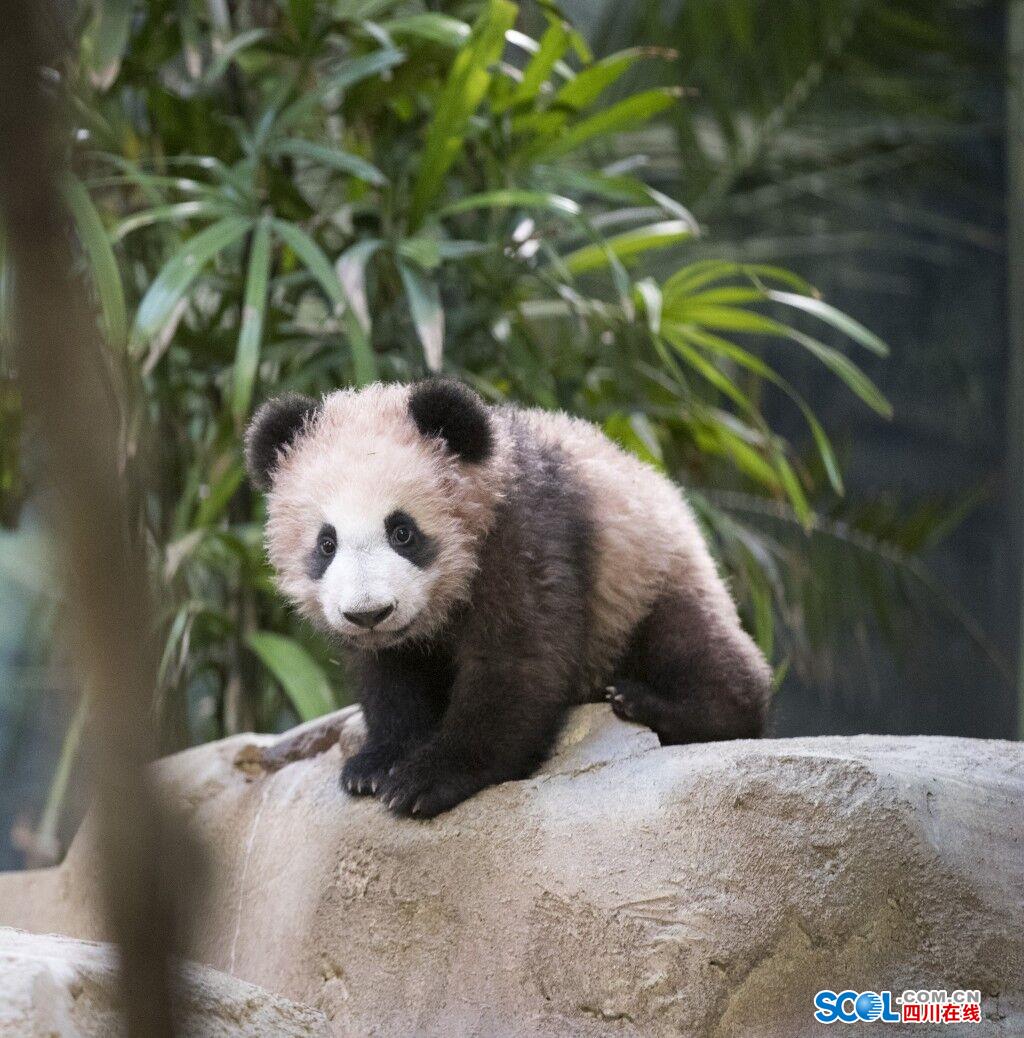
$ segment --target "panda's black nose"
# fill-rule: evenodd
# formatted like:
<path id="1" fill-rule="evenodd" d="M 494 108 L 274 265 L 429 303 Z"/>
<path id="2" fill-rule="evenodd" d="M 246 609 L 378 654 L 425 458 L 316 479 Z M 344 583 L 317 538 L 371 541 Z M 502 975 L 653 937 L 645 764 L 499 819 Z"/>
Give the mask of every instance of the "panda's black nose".
<path id="1" fill-rule="evenodd" d="M 346 619 L 357 626 L 364 628 L 371 628 L 382 622 L 385 619 L 394 611 L 394 604 L 390 604 L 381 608 L 374 610 L 358 612 L 344 612 L 343 614 Z"/>

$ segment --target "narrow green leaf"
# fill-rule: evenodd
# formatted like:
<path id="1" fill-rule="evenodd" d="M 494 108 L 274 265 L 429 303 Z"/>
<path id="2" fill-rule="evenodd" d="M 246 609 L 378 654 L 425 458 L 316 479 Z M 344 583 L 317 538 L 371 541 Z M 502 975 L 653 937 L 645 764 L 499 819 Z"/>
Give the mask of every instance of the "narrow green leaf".
<path id="1" fill-rule="evenodd" d="M 590 244 L 562 257 L 563 264 L 571 273 L 578 274 L 588 272 L 607 265 L 609 252 L 620 260 L 626 260 L 646 252 L 671 246 L 692 237 L 692 229 L 682 221 L 667 221 L 630 230 L 608 238 L 604 244 Z"/>
<path id="2" fill-rule="evenodd" d="M 444 239 L 438 242 L 438 253 L 442 261 L 458 260 L 473 256 L 477 256 L 496 251 L 500 247 L 499 243 L 492 241 L 481 242 L 469 240 L 454 240 Z"/>
<path id="3" fill-rule="evenodd" d="M 227 188 L 234 192 L 241 201 L 251 202 L 255 199 L 254 166 L 251 160 L 244 160 L 230 166 L 214 156 L 206 155 L 171 155 L 165 160 L 168 165 L 191 167 L 201 169 L 212 174 Z"/>
<path id="4" fill-rule="evenodd" d="M 668 278 L 662 286 L 667 299 L 692 293 L 705 286 L 717 282 L 741 277 L 757 281 L 775 281 L 787 285 L 802 293 L 814 295 L 816 290 L 802 278 L 785 269 L 763 264 L 743 264 L 731 261 L 713 259 L 698 261 L 681 268 Z"/>
<path id="5" fill-rule="evenodd" d="M 132 353 L 139 353 L 151 339 L 159 333 L 179 302 L 205 267 L 217 254 L 237 241 L 252 227 L 252 220 L 233 216 L 223 219 L 185 242 L 166 263 L 143 297 L 137 312 L 131 338 Z"/>
<path id="6" fill-rule="evenodd" d="M 505 44 L 521 49 L 532 58 L 541 52 L 542 46 L 541 42 L 514 28 L 505 31 Z M 570 80 L 575 78 L 575 73 L 571 67 L 562 60 L 554 61 L 553 71 L 559 75 L 564 80 Z M 515 83 L 507 78 L 502 86 L 509 87 Z M 575 43 L 578 38 L 576 34 L 570 33 L 569 40 Z M 501 70 L 507 74 L 507 69 L 504 65 Z M 549 13 L 548 17 L 550 22 L 552 17 Z"/>
<path id="7" fill-rule="evenodd" d="M 614 176 L 592 170 L 569 166 L 559 162 L 549 165 L 538 164 L 535 168 L 537 179 L 552 188 L 572 193 L 576 197 L 590 196 L 603 201 L 619 204 L 643 205 L 652 200 L 651 194 L 641 182 L 633 177 L 620 175 Z"/>
<path id="8" fill-rule="evenodd" d="M 526 149 L 527 156 L 549 158 L 569 153 L 597 137 L 606 137 L 627 129 L 635 129 L 677 102 L 678 92 L 671 88 L 658 88 L 636 94 L 568 127 L 561 133 Z"/>
<path id="9" fill-rule="evenodd" d="M 717 421 L 704 425 L 697 425 L 694 430 L 695 439 L 699 448 L 704 451 L 717 453 L 729 457 L 737 469 L 762 485 L 773 490 L 782 490 L 781 478 L 775 468 L 753 447 L 731 429 L 726 423 Z"/>
<path id="10" fill-rule="evenodd" d="M 59 830 L 73 768 L 81 747 L 82 738 L 89 711 L 90 695 L 82 691 L 70 724 L 65 734 L 56 767 L 52 776 L 44 807 L 35 836 L 38 844 L 44 851 L 59 848 Z"/>
<path id="11" fill-rule="evenodd" d="M 214 199 L 222 198 L 219 187 L 189 178 L 147 174 L 137 170 L 130 174 L 92 177 L 83 182 L 91 189 L 101 189 L 129 185 L 137 187 L 155 206 L 165 202 L 164 189 L 172 189 L 187 194 L 208 196 Z"/>
<path id="12" fill-rule="evenodd" d="M 665 328 L 665 335 L 667 339 L 691 368 L 749 415 L 758 415 L 757 410 L 750 398 L 722 371 L 690 345 L 684 332 L 671 328 Z"/>
<path id="13" fill-rule="evenodd" d="M 102 311 L 105 330 L 111 347 L 119 353 L 127 345 L 128 325 L 125 299 L 119 267 L 111 245 L 111 240 L 87 191 L 80 181 L 69 175 L 63 179 L 61 186 L 62 193 L 74 220 L 77 234 L 88 258 L 90 270 Z"/>
<path id="14" fill-rule="evenodd" d="M 101 91 L 107 90 L 117 77 L 130 35 L 133 0 L 97 0 L 95 18 L 88 29 L 83 40 L 83 53 L 86 59 L 91 83 Z"/>
<path id="15" fill-rule="evenodd" d="M 550 138 L 559 134 L 573 117 L 591 107 L 605 91 L 626 73 L 636 62 L 645 57 L 665 55 L 674 52 L 640 48 L 635 48 L 610 55 L 589 65 L 572 78 L 556 92 L 551 104 L 547 109 L 525 113 L 514 118 L 511 126 L 515 133 L 530 136 Z"/>
<path id="16" fill-rule="evenodd" d="M 306 650 L 292 638 L 267 631 L 254 631 L 246 635 L 246 642 L 278 681 L 302 721 L 310 721 L 336 709 L 336 700 L 325 672 Z"/>
<path id="17" fill-rule="evenodd" d="M 605 419 L 602 428 L 606 436 L 653 467 L 664 470 L 663 452 L 655 431 L 646 415 L 636 411 L 628 415 L 621 412 L 615 412 Z"/>
<path id="18" fill-rule="evenodd" d="M 766 293 L 770 299 L 787 306 L 802 310 L 817 317 L 837 329 L 875 354 L 885 357 L 889 355 L 889 348 L 885 342 L 853 318 L 820 299 L 776 290 L 770 290 Z"/>
<path id="19" fill-rule="evenodd" d="M 838 462 L 831 442 L 824 429 L 807 404 L 798 399 L 801 410 L 808 425 L 811 430 L 814 441 L 830 484 L 836 493 L 840 495 L 844 494 L 844 486 Z"/>
<path id="20" fill-rule="evenodd" d="M 433 372 L 440 371 L 443 357 L 444 333 L 444 313 L 437 283 L 413 265 L 399 258 L 397 264 L 408 301 L 415 328 L 422 344 L 427 368 Z"/>
<path id="21" fill-rule="evenodd" d="M 674 52 L 652 48 L 631 48 L 605 57 L 587 67 L 559 90 L 554 99 L 554 106 L 582 111 L 592 105 L 604 91 L 618 80 L 640 59 L 671 56 Z"/>
<path id="22" fill-rule="evenodd" d="M 791 271 L 774 265 L 762 264 L 745 264 L 738 264 L 740 273 L 756 282 L 767 281 L 773 281 L 788 285 L 796 291 L 804 295 L 817 298 L 819 294 L 816 288 L 802 277 Z"/>
<path id="23" fill-rule="evenodd" d="M 433 270 L 441 264 L 441 252 L 439 239 L 428 235 L 419 235 L 404 239 L 397 245 L 399 254 L 413 262 L 424 270 Z"/>
<path id="24" fill-rule="evenodd" d="M 635 291 L 638 299 L 641 303 L 647 320 L 648 328 L 654 336 L 660 333 L 663 310 L 663 302 L 661 289 L 653 279 L 646 278 L 636 282 Z"/>
<path id="25" fill-rule="evenodd" d="M 480 209 L 505 208 L 532 208 L 547 209 L 567 216 L 578 217 L 581 213 L 581 208 L 576 202 L 569 198 L 548 192 L 524 189 L 499 189 L 466 197 L 439 210 L 438 215 L 443 217 Z"/>
<path id="26" fill-rule="evenodd" d="M 465 21 L 439 13 L 421 13 L 393 19 L 383 22 L 380 27 L 393 37 L 400 39 L 407 36 L 411 36 L 453 48 L 459 48 L 470 36 L 471 28 Z"/>
<path id="27" fill-rule="evenodd" d="M 854 363 L 841 352 L 795 329 L 788 328 L 785 333 L 787 337 L 800 344 L 819 360 L 844 382 L 858 397 L 879 414 L 887 418 L 892 417 L 892 406 L 865 373 Z"/>
<path id="28" fill-rule="evenodd" d="M 562 58 L 569 46 L 571 29 L 562 19 L 554 18 L 540 40 L 540 46 L 524 69 L 523 78 L 511 95 L 503 108 L 530 101 L 536 98 L 551 75 L 557 62 Z"/>
<path id="29" fill-rule="evenodd" d="M 163 222 L 173 222 L 201 217 L 216 217 L 237 214 L 237 210 L 233 206 L 208 198 L 200 198 L 151 208 L 134 214 L 120 221 L 114 229 L 113 237 L 116 242 L 140 228 Z"/>
<path id="30" fill-rule="evenodd" d="M 775 450 L 773 454 L 773 460 L 775 467 L 779 473 L 783 487 L 798 518 L 805 528 L 809 528 L 813 518 L 813 513 L 803 488 L 788 460 L 782 455 L 781 451 Z"/>
<path id="31" fill-rule="evenodd" d="M 193 526 L 201 529 L 215 523 L 222 517 L 235 493 L 244 480 L 245 471 L 241 461 L 235 461 L 227 467 L 211 485 L 207 494 L 201 500 L 193 521 Z"/>
<path id="32" fill-rule="evenodd" d="M 372 76 L 385 73 L 405 60 L 405 53 L 400 50 L 384 48 L 368 54 L 341 62 L 329 76 L 315 89 L 304 94 L 280 113 L 275 124 L 274 131 L 282 135 L 325 102 L 330 96 Z"/>
<path id="33" fill-rule="evenodd" d="M 335 17 L 348 22 L 365 22 L 372 19 L 377 19 L 390 10 L 403 5 L 401 0 L 335 0 L 331 7 Z"/>
<path id="34" fill-rule="evenodd" d="M 505 33 L 514 23 L 518 7 L 506 0 L 488 0 L 474 26 L 470 38 L 456 56 L 429 128 L 421 154 L 420 167 L 413 188 L 409 225 L 415 230 L 422 222 L 428 207 L 439 192 L 444 176 L 462 150 L 468 123 L 483 99 L 491 82 L 491 67 L 500 57 L 504 47 Z"/>
<path id="35" fill-rule="evenodd" d="M 770 592 L 762 581 L 750 580 L 748 586 L 754 613 L 754 634 L 755 640 L 765 657 L 770 660 L 774 651 L 774 616 Z"/>
<path id="36" fill-rule="evenodd" d="M 726 357 L 779 388 L 797 405 L 809 426 L 829 481 L 836 493 L 840 495 L 844 494 L 844 487 L 838 463 L 830 439 L 805 400 L 788 381 L 771 368 L 760 358 L 732 342 L 695 327 L 687 327 L 682 331 L 690 342 L 710 352 Z"/>
<path id="37" fill-rule="evenodd" d="M 375 381 L 377 374 L 376 361 L 368 334 L 350 302 L 343 286 L 329 260 L 317 243 L 298 225 L 274 218 L 273 223 L 275 231 L 296 254 L 308 271 L 321 286 L 343 323 L 352 351 L 355 378 L 357 385 L 365 385 Z"/>
<path id="38" fill-rule="evenodd" d="M 728 261 L 710 259 L 698 261 L 682 267 L 665 280 L 662 287 L 666 300 L 671 300 L 691 294 L 708 285 L 727 280 L 739 274 L 739 264 Z"/>
<path id="39" fill-rule="evenodd" d="M 335 264 L 335 271 L 347 298 L 360 321 L 365 334 L 369 336 L 372 326 L 372 318 L 369 310 L 366 280 L 366 270 L 371 258 L 384 243 L 381 239 L 365 239 L 355 243 L 341 255 Z"/>
<path id="40" fill-rule="evenodd" d="M 213 61 L 203 77 L 204 84 L 208 86 L 215 83 L 224 75 L 228 68 L 238 55 L 248 48 L 268 37 L 270 33 L 265 29 L 253 29 L 241 33 L 228 41 L 218 50 Z"/>
<path id="41" fill-rule="evenodd" d="M 759 377 L 770 381 L 781 380 L 780 376 L 759 357 L 729 340 L 723 338 L 691 325 L 679 327 L 678 332 L 686 337 L 691 343 L 711 353 L 725 357 L 750 371 Z"/>
<path id="42" fill-rule="evenodd" d="M 778 322 L 753 311 L 722 305 L 710 305 L 709 304 L 686 307 L 671 307 L 673 316 L 680 311 L 684 313 L 686 320 L 717 330 L 755 334 L 766 334 L 784 337 L 788 334 L 786 327 Z"/>
<path id="43" fill-rule="evenodd" d="M 670 327 L 665 328 L 665 336 L 686 362 L 699 374 L 745 412 L 757 426 L 767 446 L 771 465 L 795 512 L 805 524 L 811 520 L 811 510 L 804 491 L 794 471 L 760 412 L 749 397 L 728 376 L 691 346 L 692 337 L 689 329 Z"/>
<path id="44" fill-rule="evenodd" d="M 844 490 L 840 469 L 831 443 L 825 431 L 806 402 L 790 383 L 756 356 L 733 342 L 691 326 L 680 329 L 689 341 L 710 352 L 724 356 L 781 389 L 799 408 L 810 429 L 830 483 L 837 494 L 842 495 Z"/>
<path id="45" fill-rule="evenodd" d="M 689 294 L 681 299 L 675 299 L 668 308 L 672 315 L 680 314 L 680 319 L 685 319 L 685 315 L 692 309 L 710 305 L 732 305 L 759 302 L 766 300 L 765 292 L 759 289 L 740 286 L 727 286 Z"/>
<path id="46" fill-rule="evenodd" d="M 699 236 L 701 232 L 700 226 L 695 216 L 685 207 L 674 199 L 650 186 L 641 184 L 641 187 L 651 200 L 659 206 L 669 215 L 685 223 L 690 229 L 693 236 Z"/>
<path id="47" fill-rule="evenodd" d="M 282 239 L 296 254 L 307 270 L 321 286 L 333 305 L 336 314 L 340 314 L 349 304 L 343 289 L 334 272 L 327 256 L 316 242 L 299 225 L 275 218 L 273 224 L 275 230 Z"/>
<path id="48" fill-rule="evenodd" d="M 374 165 L 361 157 L 340 149 L 294 138 L 284 138 L 273 142 L 267 150 L 273 155 L 290 155 L 354 176 L 376 186 L 385 186 L 388 181 L 386 176 Z"/>
<path id="49" fill-rule="evenodd" d="M 271 259 L 270 222 L 261 218 L 255 229 L 249 254 L 240 330 L 237 344 L 232 386 L 232 413 L 237 426 L 241 427 L 248 418 L 258 368 L 267 298 Z"/>
<path id="50" fill-rule="evenodd" d="M 185 68 L 190 78 L 196 80 L 200 77 L 202 70 L 202 35 L 191 0 L 175 0 L 176 14 L 179 27 Z"/>

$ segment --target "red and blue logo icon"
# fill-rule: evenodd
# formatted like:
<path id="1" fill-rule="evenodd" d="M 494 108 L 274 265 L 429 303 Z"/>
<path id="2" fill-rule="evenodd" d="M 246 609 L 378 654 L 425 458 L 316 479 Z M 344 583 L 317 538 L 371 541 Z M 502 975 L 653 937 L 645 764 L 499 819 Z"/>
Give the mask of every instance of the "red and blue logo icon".
<path id="1" fill-rule="evenodd" d="M 869 1022 L 901 1022 L 901 1014 L 893 1008 L 892 992 L 888 991 L 878 992 L 870 991 L 858 992 L 850 990 L 839 992 L 824 990 L 817 993 L 814 1000 L 815 1018 L 818 1022 L 828 1024 L 839 1022 L 844 1023 Z"/>
<path id="2" fill-rule="evenodd" d="M 978 1023 L 982 1022 L 981 1005 L 981 994 L 979 990 L 919 990 L 909 989 L 896 996 L 890 991 L 862 991 L 846 990 L 838 992 L 826 989 L 818 992 L 814 998 L 815 1020 L 822 1024 L 884 1023 Z"/>

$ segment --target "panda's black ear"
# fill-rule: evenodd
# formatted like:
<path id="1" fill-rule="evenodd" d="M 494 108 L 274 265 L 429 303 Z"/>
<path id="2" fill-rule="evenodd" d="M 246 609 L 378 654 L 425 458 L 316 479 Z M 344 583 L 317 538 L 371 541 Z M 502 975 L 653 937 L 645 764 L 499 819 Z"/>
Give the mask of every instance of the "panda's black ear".
<path id="1" fill-rule="evenodd" d="M 475 392 L 456 382 L 445 379 L 428 379 L 415 385 L 410 396 L 409 410 L 422 435 L 442 438 L 450 451 L 465 462 L 476 463 L 484 461 L 490 456 L 493 446 L 493 436 L 487 407 Z"/>
<path id="2" fill-rule="evenodd" d="M 245 437 L 245 461 L 250 480 L 254 487 L 263 491 L 269 490 L 281 450 L 292 444 L 310 418 L 316 414 L 320 405 L 312 398 L 296 394 L 284 394 L 268 401 L 259 408 L 248 427 Z"/>

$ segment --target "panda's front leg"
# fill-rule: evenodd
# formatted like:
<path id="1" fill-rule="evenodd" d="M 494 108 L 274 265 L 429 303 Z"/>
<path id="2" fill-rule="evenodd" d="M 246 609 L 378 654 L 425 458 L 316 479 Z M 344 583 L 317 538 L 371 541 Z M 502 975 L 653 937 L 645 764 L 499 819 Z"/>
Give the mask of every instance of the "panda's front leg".
<path id="1" fill-rule="evenodd" d="M 380 789 L 380 801 L 397 814 L 427 819 L 448 810 L 489 785 L 528 777 L 548 756 L 568 707 L 567 685 L 553 668 L 521 659 L 496 664 L 466 665 L 454 681 L 451 700 L 436 732 L 421 746 L 393 768 Z"/>
<path id="2" fill-rule="evenodd" d="M 402 650 L 369 655 L 359 660 L 359 697 L 367 729 L 367 737 L 361 749 L 344 762 L 341 778 L 342 785 L 351 795 L 376 795 L 395 766 L 433 735 L 439 723 L 451 678 L 451 665 L 435 654 Z"/>

